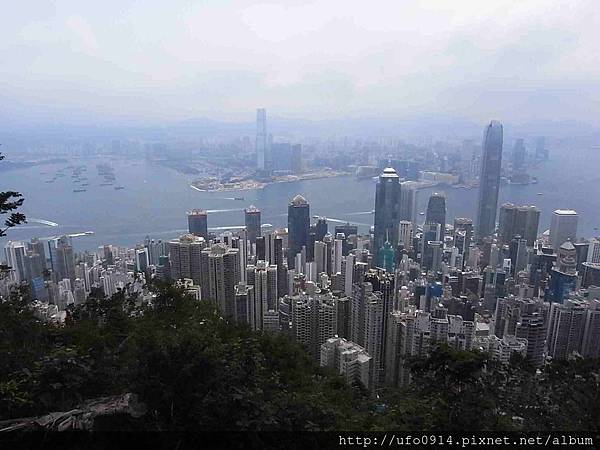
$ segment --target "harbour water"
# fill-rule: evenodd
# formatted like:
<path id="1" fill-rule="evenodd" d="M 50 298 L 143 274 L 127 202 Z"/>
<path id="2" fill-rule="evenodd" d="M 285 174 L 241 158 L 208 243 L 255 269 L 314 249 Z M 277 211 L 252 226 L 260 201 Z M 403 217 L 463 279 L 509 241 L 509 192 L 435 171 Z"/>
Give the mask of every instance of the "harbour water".
<path id="1" fill-rule="evenodd" d="M 350 221 L 366 233 L 373 221 L 375 182 L 369 179 L 359 180 L 349 176 L 269 185 L 259 190 L 231 192 L 201 192 L 190 187 L 191 178 L 172 169 L 141 160 L 122 159 L 114 160 L 100 159 L 82 159 L 61 163 L 0 172 L 0 190 L 17 190 L 26 197 L 22 210 L 30 219 L 29 223 L 9 231 L 8 237 L 0 240 L 2 247 L 7 239 L 24 240 L 34 237 L 47 237 L 65 234 L 80 234 L 90 231 L 94 234 L 80 235 L 74 240 L 77 251 L 94 249 L 103 244 L 133 245 L 148 236 L 157 239 L 170 239 L 185 231 L 187 226 L 186 211 L 194 207 L 209 210 L 209 228 L 242 226 L 244 222 L 243 208 L 253 204 L 262 210 L 262 221 L 278 227 L 286 226 L 288 201 L 296 194 L 302 194 L 309 201 L 312 214 L 329 218 L 331 230 L 336 223 Z M 586 237 L 600 235 L 600 158 L 600 149 L 589 149 L 552 154 L 550 159 L 531 172 L 539 181 L 538 185 L 501 185 L 500 203 L 508 201 L 518 204 L 537 205 L 542 211 L 540 231 L 549 228 L 551 212 L 558 208 L 572 208 L 580 213 L 579 236 Z M 474 217 L 477 197 L 477 189 L 446 188 L 420 190 L 418 211 L 425 211 L 428 194 L 439 189 L 447 195 L 447 221 L 451 224 L 453 217 Z M 73 192 L 74 186 L 67 166 L 87 166 L 86 192 Z M 104 180 L 96 171 L 96 166 L 103 163 L 108 164 L 114 169 L 115 185 L 102 186 Z M 68 175 L 46 183 L 61 168 Z M 123 186 L 119 191 L 113 186 Z"/>

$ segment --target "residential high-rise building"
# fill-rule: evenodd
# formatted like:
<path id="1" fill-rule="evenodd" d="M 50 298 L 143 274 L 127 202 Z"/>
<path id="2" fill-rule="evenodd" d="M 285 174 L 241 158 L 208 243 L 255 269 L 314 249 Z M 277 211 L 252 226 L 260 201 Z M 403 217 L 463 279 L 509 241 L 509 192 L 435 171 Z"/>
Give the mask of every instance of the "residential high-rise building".
<path id="1" fill-rule="evenodd" d="M 440 225 L 440 240 L 443 241 L 444 236 L 445 232 L 446 218 L 446 199 L 444 195 L 440 193 L 433 193 L 428 200 L 428 204 L 426 212 L 426 223 L 436 223 Z"/>
<path id="2" fill-rule="evenodd" d="M 434 343 L 446 343 L 460 350 L 472 350 L 475 336 L 475 325 L 473 321 L 464 320 L 461 316 L 447 314 L 447 309 L 437 305 L 432 312 L 419 311 L 412 308 L 407 312 L 395 311 L 390 313 L 389 322 L 386 335 L 387 342 L 385 356 L 385 384 L 393 386 L 405 385 L 409 380 L 409 360 L 414 356 L 427 356 Z"/>
<path id="3" fill-rule="evenodd" d="M 574 300 L 567 300 L 564 304 L 552 303 L 550 310 L 548 322 L 548 342 L 547 344 L 549 356 L 556 359 L 565 359 L 574 353 L 582 354 L 584 342 L 588 312 L 590 308 L 590 304 L 584 301 Z"/>
<path id="4" fill-rule="evenodd" d="M 568 240 L 575 242 L 577 234 L 578 217 L 578 213 L 573 210 L 559 209 L 554 211 L 551 221 L 549 240 L 549 244 L 553 249 L 557 250 L 562 244 Z"/>
<path id="5" fill-rule="evenodd" d="M 24 243 L 15 241 L 9 241 L 4 248 L 6 261 L 8 266 L 10 269 L 10 276 L 13 281 L 18 282 L 27 280 L 26 259 L 27 251 Z"/>
<path id="6" fill-rule="evenodd" d="M 270 265 L 265 261 L 258 260 L 256 265 L 247 266 L 246 273 L 247 283 L 254 287 L 254 317 L 253 322 L 256 329 L 262 329 L 264 316 L 269 311 L 276 311 L 278 307 L 278 271 L 276 265 Z"/>
<path id="7" fill-rule="evenodd" d="M 379 251 L 388 240 L 393 248 L 398 244 L 401 200 L 400 194 L 401 192 L 399 177 L 393 168 L 386 168 L 380 176 L 376 189 L 374 227 L 374 251 L 377 255 L 377 260 L 376 264 L 380 266 L 382 263 Z"/>
<path id="8" fill-rule="evenodd" d="M 320 366 L 332 368 L 342 375 L 348 384 L 352 384 L 359 382 L 368 389 L 373 388 L 372 384 L 373 362 L 371 357 L 364 348 L 352 342 L 340 337 L 333 337 L 328 339 L 321 345 L 320 352 Z"/>
<path id="9" fill-rule="evenodd" d="M 187 212 L 188 222 L 188 229 L 189 233 L 202 238 L 208 241 L 208 234 L 207 211 L 199 209 L 195 209 Z"/>
<path id="10" fill-rule="evenodd" d="M 310 209 L 309 204 L 305 198 L 300 195 L 296 195 L 289 204 L 288 209 L 288 255 L 287 253 L 288 268 L 294 269 L 295 265 L 295 260 L 296 254 L 300 253 L 303 247 L 307 246 L 310 226 Z"/>
<path id="11" fill-rule="evenodd" d="M 234 319 L 235 321 L 248 323 L 251 329 L 256 330 L 261 327 L 257 327 L 257 322 L 260 318 L 257 316 L 254 293 L 254 286 L 241 283 L 235 286 L 235 298 Z"/>
<path id="12" fill-rule="evenodd" d="M 476 221 L 476 233 L 478 241 L 481 241 L 484 237 L 492 235 L 495 231 L 500 181 L 502 158 L 503 132 L 503 128 L 500 122 L 493 120 L 486 128 L 484 134 L 482 150 L 480 179 Z"/>
<path id="13" fill-rule="evenodd" d="M 534 313 L 529 315 L 525 315 L 516 323 L 515 336 L 527 340 L 526 354 L 525 355 L 528 360 L 537 368 L 541 367 L 544 363 L 545 357 L 544 353 L 546 341 L 546 328 L 543 317 L 538 313 Z"/>
<path id="14" fill-rule="evenodd" d="M 261 211 L 257 208 L 252 205 L 245 209 L 245 226 L 247 234 L 247 239 L 251 244 L 255 244 L 257 237 L 261 236 Z"/>
<path id="15" fill-rule="evenodd" d="M 316 293 L 309 294 L 304 292 L 291 297 L 292 325 L 292 333 L 295 337 L 297 341 L 304 345 L 312 356 L 319 360 L 321 346 L 326 340 L 335 336 L 337 332 L 337 312 L 335 300 L 331 293 L 322 294 Z"/>
<path id="16" fill-rule="evenodd" d="M 261 171 L 268 171 L 270 166 L 267 136 L 267 124 L 266 109 L 261 108 L 257 110 L 257 115 L 256 124 L 257 128 L 256 133 L 256 147 L 257 169 Z"/>
<path id="17" fill-rule="evenodd" d="M 203 286 L 202 281 L 201 254 L 202 250 L 206 247 L 206 241 L 201 237 L 190 234 L 186 234 L 179 237 L 168 242 L 168 252 L 169 274 L 171 279 L 178 280 L 186 278 L 191 279 L 197 285 Z M 203 297 L 207 290 L 203 293 Z"/>
<path id="18" fill-rule="evenodd" d="M 220 311 L 223 316 L 231 318 L 235 317 L 235 308 L 236 286 L 240 281 L 240 261 L 238 249 L 230 248 L 226 245 L 222 243 L 217 243 L 206 249 L 202 250 L 201 255 L 201 261 L 202 279 L 201 283 L 202 291 L 202 299 L 215 302 Z"/>

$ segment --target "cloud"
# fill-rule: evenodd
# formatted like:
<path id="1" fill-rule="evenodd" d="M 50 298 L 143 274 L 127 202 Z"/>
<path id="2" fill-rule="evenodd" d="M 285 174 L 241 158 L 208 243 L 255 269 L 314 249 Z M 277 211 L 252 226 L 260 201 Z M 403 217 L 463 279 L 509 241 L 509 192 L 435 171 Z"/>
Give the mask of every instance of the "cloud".
<path id="1" fill-rule="evenodd" d="M 0 30 L 0 60 L 10 62 L 3 71 L 0 95 L 33 109 L 55 110 L 67 115 L 72 108 L 107 117 L 123 115 L 152 119 L 177 119 L 200 116 L 234 120 L 252 117 L 255 106 L 262 105 L 288 116 L 339 117 L 372 114 L 388 116 L 435 113 L 450 114 L 482 121 L 492 116 L 544 119 L 567 118 L 597 122 L 600 115 L 600 104 L 594 101 L 600 91 L 600 10 L 594 1 L 530 0 L 526 1 L 500 0 L 410 1 L 384 0 L 369 2 L 354 0 L 253 2 L 244 0 L 191 2 L 186 0 L 167 2 L 108 1 L 95 3 L 67 1 L 48 2 L 31 17 L 27 14 L 30 4 L 11 6 L 7 26 Z"/>

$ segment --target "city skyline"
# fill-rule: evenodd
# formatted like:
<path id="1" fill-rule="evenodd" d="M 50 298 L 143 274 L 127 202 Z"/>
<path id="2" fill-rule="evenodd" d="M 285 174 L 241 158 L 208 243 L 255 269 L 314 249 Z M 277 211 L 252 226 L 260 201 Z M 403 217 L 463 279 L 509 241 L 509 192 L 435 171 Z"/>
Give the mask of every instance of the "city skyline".
<path id="1" fill-rule="evenodd" d="M 188 432 L 202 443 L 206 432 L 226 446 L 231 438 L 239 448 L 250 430 L 253 444 L 275 444 L 341 446 L 589 445 L 598 439 L 600 384 L 600 173 L 600 54 L 594 46 L 600 38 L 600 11 L 592 0 L 532 0 L 361 2 L 357 0 L 256 2 L 252 0 L 145 2 L 108 0 L 101 4 L 64 0 L 26 1 L 7 7 L 0 56 L 7 63 L 0 82 L 0 362 L 0 442 L 41 439 L 40 446 L 76 433 L 94 440 L 113 430 L 140 443 L 146 431 L 155 443 L 180 445 Z"/>

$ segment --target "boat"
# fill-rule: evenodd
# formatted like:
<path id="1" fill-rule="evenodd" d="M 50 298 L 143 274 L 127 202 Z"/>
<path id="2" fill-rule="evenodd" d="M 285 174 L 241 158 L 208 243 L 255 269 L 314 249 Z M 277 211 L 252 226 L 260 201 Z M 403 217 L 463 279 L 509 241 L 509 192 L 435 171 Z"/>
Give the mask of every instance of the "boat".
<path id="1" fill-rule="evenodd" d="M 421 216 L 425 215 L 425 212 L 420 212 L 419 215 Z"/>
<path id="2" fill-rule="evenodd" d="M 100 186 L 111 186 L 114 184 L 112 183 L 101 183 Z"/>
<path id="3" fill-rule="evenodd" d="M 86 189 L 75 189 L 72 191 L 77 193 L 80 192 L 86 192 Z"/>
<path id="4" fill-rule="evenodd" d="M 126 189 L 122 186 L 115 186 L 114 188 L 115 190 L 119 190 Z"/>
<path id="5" fill-rule="evenodd" d="M 540 196 L 544 194 L 542 192 L 538 192 L 537 195 Z"/>
<path id="6" fill-rule="evenodd" d="M 241 201 L 245 200 L 245 198 L 243 197 L 234 197 L 234 200 Z"/>

